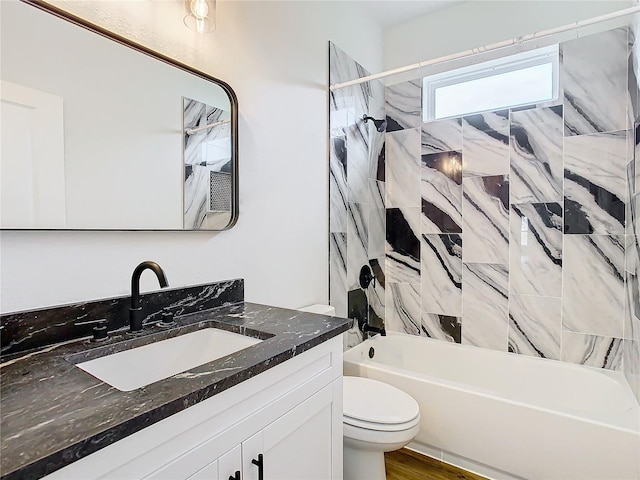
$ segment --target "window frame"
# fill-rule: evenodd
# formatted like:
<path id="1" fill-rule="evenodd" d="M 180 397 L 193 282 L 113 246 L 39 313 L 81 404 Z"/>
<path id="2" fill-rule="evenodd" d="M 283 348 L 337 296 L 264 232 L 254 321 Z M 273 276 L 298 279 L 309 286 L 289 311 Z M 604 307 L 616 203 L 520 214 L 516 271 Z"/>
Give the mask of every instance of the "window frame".
<path id="1" fill-rule="evenodd" d="M 449 86 L 469 82 L 516 71 L 545 64 L 551 64 L 552 86 L 552 93 L 551 98 L 516 104 L 507 104 L 493 108 L 490 111 L 519 107 L 557 101 L 559 97 L 559 44 L 549 46 L 511 55 L 437 74 L 423 77 L 422 121 L 427 122 L 475 114 L 486 111 L 474 109 L 449 116 L 436 117 L 436 90 Z"/>

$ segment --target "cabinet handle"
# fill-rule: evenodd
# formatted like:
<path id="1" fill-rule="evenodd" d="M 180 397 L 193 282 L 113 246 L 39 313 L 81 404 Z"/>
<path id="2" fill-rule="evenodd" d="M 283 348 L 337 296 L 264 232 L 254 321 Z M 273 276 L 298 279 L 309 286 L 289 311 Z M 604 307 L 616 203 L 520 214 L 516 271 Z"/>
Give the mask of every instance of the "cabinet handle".
<path id="1" fill-rule="evenodd" d="M 239 470 L 235 472 L 235 475 L 229 477 L 229 480 L 241 480 L 241 474 Z"/>
<path id="2" fill-rule="evenodd" d="M 252 459 L 252 464 L 256 465 L 258 468 L 258 480 L 264 480 L 264 469 L 263 454 L 258 454 L 258 459 Z"/>

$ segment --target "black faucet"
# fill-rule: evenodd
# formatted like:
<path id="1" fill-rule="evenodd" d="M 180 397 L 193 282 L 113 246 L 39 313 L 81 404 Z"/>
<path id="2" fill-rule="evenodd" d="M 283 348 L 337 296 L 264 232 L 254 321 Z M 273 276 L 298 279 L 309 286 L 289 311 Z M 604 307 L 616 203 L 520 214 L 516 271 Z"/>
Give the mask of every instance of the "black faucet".
<path id="1" fill-rule="evenodd" d="M 369 332 L 376 333 L 380 334 L 382 336 L 386 336 L 386 331 L 384 327 L 379 328 L 377 327 L 372 326 L 367 323 L 366 322 L 363 326 L 362 330 L 365 335 Z"/>
<path id="2" fill-rule="evenodd" d="M 142 308 L 140 305 L 140 278 L 143 271 L 150 268 L 156 275 L 162 288 L 167 287 L 168 283 L 164 272 L 160 266 L 156 263 L 151 261 L 144 261 L 135 268 L 132 275 L 131 284 L 131 305 L 129 310 L 130 314 L 130 332 L 137 332 L 142 330 L 142 320 L 143 322 Z"/>

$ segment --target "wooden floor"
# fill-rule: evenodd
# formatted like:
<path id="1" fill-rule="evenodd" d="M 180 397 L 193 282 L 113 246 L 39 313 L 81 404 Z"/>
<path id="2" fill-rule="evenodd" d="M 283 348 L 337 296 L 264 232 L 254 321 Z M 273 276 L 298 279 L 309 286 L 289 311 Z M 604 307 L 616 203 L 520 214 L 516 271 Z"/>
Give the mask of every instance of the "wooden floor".
<path id="1" fill-rule="evenodd" d="M 414 452 L 406 449 L 402 449 L 396 451 L 385 453 L 386 475 L 386 480 L 487 480 L 486 478 L 457 468 L 450 465 Z"/>

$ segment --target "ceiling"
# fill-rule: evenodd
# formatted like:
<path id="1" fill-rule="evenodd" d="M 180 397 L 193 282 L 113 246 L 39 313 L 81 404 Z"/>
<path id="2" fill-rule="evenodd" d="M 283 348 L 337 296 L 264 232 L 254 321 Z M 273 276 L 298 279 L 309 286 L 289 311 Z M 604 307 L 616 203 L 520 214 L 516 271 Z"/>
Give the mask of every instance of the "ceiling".
<path id="1" fill-rule="evenodd" d="M 426 15 L 435 11 L 461 2 L 463 0 L 362 0 L 373 19 L 379 23 L 383 29 L 408 21 L 414 18 Z"/>

